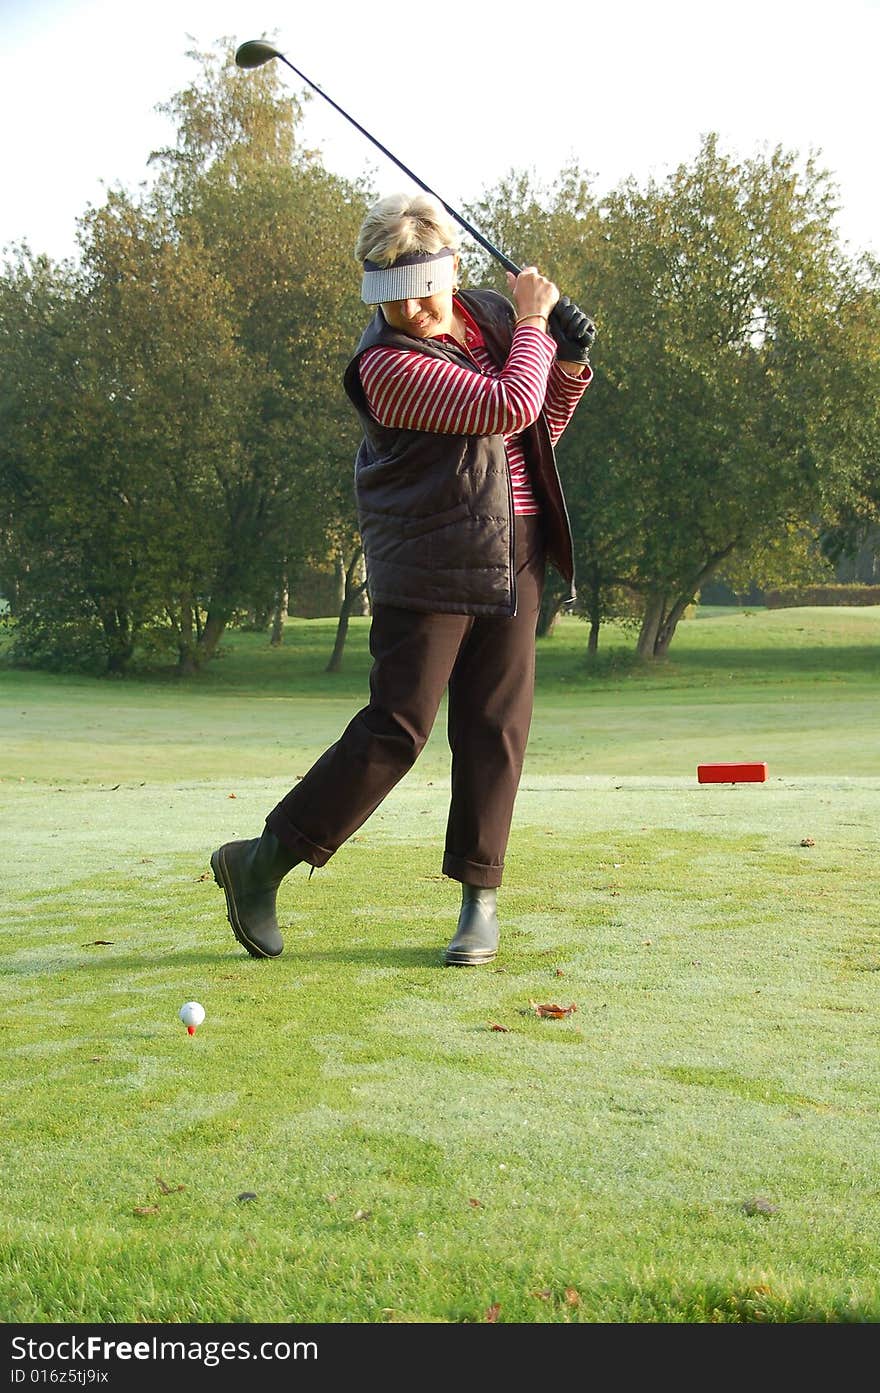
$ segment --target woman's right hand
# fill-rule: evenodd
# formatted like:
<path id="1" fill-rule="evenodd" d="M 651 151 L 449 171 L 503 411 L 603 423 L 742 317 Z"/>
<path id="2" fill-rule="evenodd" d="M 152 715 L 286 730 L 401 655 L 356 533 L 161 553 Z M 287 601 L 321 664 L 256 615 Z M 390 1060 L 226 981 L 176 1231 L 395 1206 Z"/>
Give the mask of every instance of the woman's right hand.
<path id="1" fill-rule="evenodd" d="M 559 299 L 560 293 L 557 286 L 538 271 L 535 266 L 523 267 L 518 276 L 514 276 L 511 272 L 507 272 L 508 282 L 515 305 L 518 319 L 535 315 L 547 319 Z"/>

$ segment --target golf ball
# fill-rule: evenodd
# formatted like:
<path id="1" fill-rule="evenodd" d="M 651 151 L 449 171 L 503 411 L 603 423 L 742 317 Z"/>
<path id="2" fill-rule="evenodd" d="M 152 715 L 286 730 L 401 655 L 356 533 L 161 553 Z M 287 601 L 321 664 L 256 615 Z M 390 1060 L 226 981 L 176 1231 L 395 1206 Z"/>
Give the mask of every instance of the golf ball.
<path id="1" fill-rule="evenodd" d="M 180 1008 L 179 1015 L 180 1020 L 188 1027 L 195 1027 L 201 1024 L 205 1018 L 205 1010 L 198 1002 L 192 1001 L 188 1001 Z"/>

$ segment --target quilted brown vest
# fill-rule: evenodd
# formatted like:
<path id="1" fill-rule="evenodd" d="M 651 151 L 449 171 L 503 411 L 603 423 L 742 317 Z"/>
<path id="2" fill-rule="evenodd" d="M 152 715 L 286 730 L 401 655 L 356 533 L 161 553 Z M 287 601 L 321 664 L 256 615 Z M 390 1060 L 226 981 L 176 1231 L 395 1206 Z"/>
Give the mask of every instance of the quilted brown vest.
<path id="1" fill-rule="evenodd" d="M 503 436 L 453 435 L 382 427 L 369 413 L 358 370 L 358 359 L 368 348 L 387 345 L 442 358 L 477 372 L 474 362 L 452 341 L 429 339 L 417 340 L 390 327 L 378 308 L 344 374 L 344 387 L 360 418 L 364 436 L 355 461 L 355 493 L 371 601 L 431 612 L 450 612 L 484 616 L 513 614 L 516 605 L 512 493 Z M 548 557 L 570 587 L 569 603 L 574 602 L 572 532 L 544 413 L 522 435 L 532 486 L 542 511 Z M 514 309 L 508 300 L 492 290 L 458 291 L 459 297 L 481 329 L 488 351 L 500 367 L 508 358 L 514 326 Z"/>

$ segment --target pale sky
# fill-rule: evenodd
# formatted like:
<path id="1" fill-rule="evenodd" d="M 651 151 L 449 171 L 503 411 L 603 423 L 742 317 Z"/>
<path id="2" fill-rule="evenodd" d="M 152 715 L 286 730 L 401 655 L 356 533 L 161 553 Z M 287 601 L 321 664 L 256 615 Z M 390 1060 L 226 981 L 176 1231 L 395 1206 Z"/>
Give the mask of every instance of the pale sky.
<path id="1" fill-rule="evenodd" d="M 152 176 L 146 157 L 172 138 L 171 127 L 153 108 L 191 81 L 198 69 L 185 53 L 229 36 L 235 44 L 266 35 L 304 74 L 459 211 L 512 170 L 527 170 L 549 183 L 573 156 L 601 193 L 628 177 L 660 177 L 695 157 L 702 134 L 717 130 L 726 153 L 743 158 L 781 145 L 804 154 L 817 151 L 838 185 L 842 210 L 837 226 L 852 251 L 880 252 L 877 70 L 880 57 L 880 0 L 740 0 L 722 5 L 710 0 L 605 0 L 599 4 L 548 1 L 527 7 L 487 0 L 378 7 L 346 0 L 257 3 L 238 0 L 0 0 L 4 43 L 0 52 L 0 250 L 22 240 L 57 260 L 76 254 L 76 219 L 117 183 L 132 191 Z M 414 186 L 324 99 L 312 97 L 304 132 L 330 169 L 350 177 L 367 172 L 378 195 Z M 297 93 L 303 86 L 289 68 L 278 64 L 281 77 Z"/>

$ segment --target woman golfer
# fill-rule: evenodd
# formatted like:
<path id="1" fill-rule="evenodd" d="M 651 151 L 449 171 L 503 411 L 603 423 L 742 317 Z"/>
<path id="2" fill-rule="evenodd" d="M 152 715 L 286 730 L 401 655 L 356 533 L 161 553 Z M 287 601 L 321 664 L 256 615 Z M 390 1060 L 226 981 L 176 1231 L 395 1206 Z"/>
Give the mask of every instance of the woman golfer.
<path id="1" fill-rule="evenodd" d="M 228 917 L 238 941 L 255 957 L 277 957 L 284 948 L 276 917 L 276 891 L 283 877 L 300 862 L 321 867 L 366 820 L 413 765 L 428 738 L 444 692 L 448 692 L 448 737 L 452 755 L 451 792 L 442 871 L 463 887 L 457 925 L 441 959 L 448 965 L 480 965 L 494 960 L 500 943 L 496 902 L 532 713 L 536 627 L 547 559 L 573 584 L 572 540 L 553 449 L 592 377 L 587 356 L 594 329 L 584 313 L 565 299 L 551 322 L 560 291 L 533 266 L 508 277 L 512 302 L 495 291 L 458 289 L 459 237 L 456 226 L 432 197 L 400 194 L 383 199 L 367 213 L 356 243 L 364 301 L 377 308 L 344 375 L 344 386 L 364 430 L 355 465 L 356 497 L 371 607 L 369 701 L 267 817 L 260 837 L 224 844 L 210 857 L 215 879 L 225 892 Z"/>

